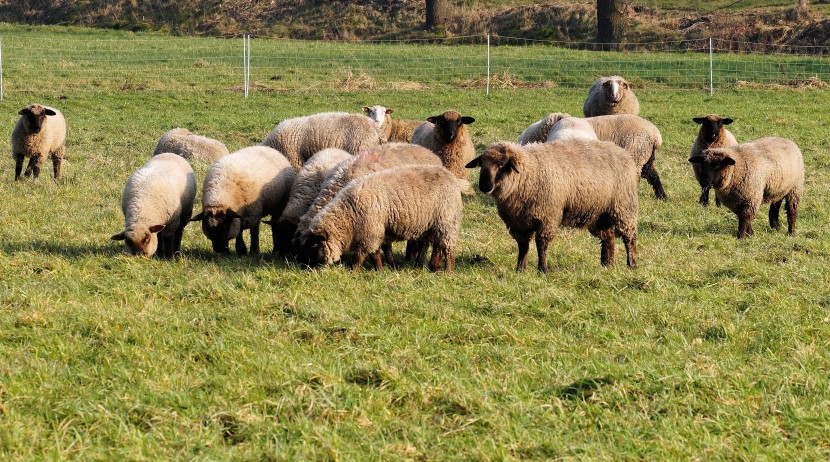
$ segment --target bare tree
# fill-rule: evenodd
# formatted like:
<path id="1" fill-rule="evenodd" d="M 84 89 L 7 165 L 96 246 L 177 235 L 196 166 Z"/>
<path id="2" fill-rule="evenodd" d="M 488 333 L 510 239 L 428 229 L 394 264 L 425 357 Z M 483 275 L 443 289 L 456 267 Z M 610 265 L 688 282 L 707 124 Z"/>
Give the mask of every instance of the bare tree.
<path id="1" fill-rule="evenodd" d="M 597 35 L 596 39 L 598 43 L 620 43 L 623 38 L 627 24 L 627 20 L 625 14 L 625 4 L 623 0 L 597 0 Z"/>
<path id="2" fill-rule="evenodd" d="M 447 0 L 426 0 L 426 8 L 425 29 L 434 29 L 438 27 L 444 27 L 447 17 Z"/>

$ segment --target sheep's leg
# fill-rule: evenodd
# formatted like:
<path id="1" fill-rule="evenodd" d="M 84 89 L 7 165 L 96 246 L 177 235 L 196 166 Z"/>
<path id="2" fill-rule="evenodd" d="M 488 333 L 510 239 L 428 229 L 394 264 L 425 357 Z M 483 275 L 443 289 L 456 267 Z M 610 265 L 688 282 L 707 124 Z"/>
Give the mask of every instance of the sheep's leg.
<path id="1" fill-rule="evenodd" d="M 426 257 L 429 250 L 430 245 L 430 241 L 425 239 L 417 242 L 416 245 L 416 249 L 417 263 L 420 268 L 426 266 Z"/>
<path id="2" fill-rule="evenodd" d="M 15 181 L 18 181 L 20 176 L 23 169 L 23 165 L 24 157 L 22 154 L 16 154 L 14 155 L 15 161 Z"/>
<path id="3" fill-rule="evenodd" d="M 794 191 L 789 194 L 785 197 L 786 201 L 785 209 L 787 217 L 788 225 L 788 235 L 793 235 L 795 232 L 797 216 L 797 210 L 799 205 L 800 199 L 800 193 Z"/>
<path id="4" fill-rule="evenodd" d="M 615 256 L 615 232 L 613 227 L 599 231 L 598 236 L 601 241 L 601 266 L 608 266 L 613 263 Z"/>
<path id="5" fill-rule="evenodd" d="M 538 270 L 543 273 L 547 273 L 548 266 L 547 261 L 548 239 L 541 236 L 541 233 L 537 233 L 535 240 L 537 250 L 538 264 Z"/>
<path id="6" fill-rule="evenodd" d="M 446 261 L 446 267 L 445 271 L 448 273 L 454 272 L 455 262 L 455 253 L 453 249 L 449 248 L 445 248 L 444 250 Z"/>
<path id="7" fill-rule="evenodd" d="M 64 153 L 64 149 L 62 146 L 59 150 L 52 154 L 53 170 L 54 177 L 56 180 L 60 178 L 61 166 L 62 162 Z"/>
<path id="8" fill-rule="evenodd" d="M 353 257 L 352 265 L 350 269 L 355 271 L 361 268 L 365 260 L 366 253 L 362 251 L 356 251 Z"/>
<path id="9" fill-rule="evenodd" d="M 248 251 L 243 237 L 243 232 L 241 228 L 235 240 L 235 250 L 237 254 L 242 255 L 246 255 Z"/>
<path id="10" fill-rule="evenodd" d="M 251 254 L 259 254 L 260 250 L 259 243 L 260 228 L 260 224 L 258 223 L 250 227 L 250 250 Z"/>
<path id="11" fill-rule="evenodd" d="M 406 245 L 405 256 L 405 261 L 412 261 L 413 259 L 417 259 L 419 245 L 419 241 L 407 241 Z"/>
<path id="12" fill-rule="evenodd" d="M 440 271 L 443 266 L 443 260 L 444 252 L 441 246 L 437 245 L 433 245 L 433 250 L 429 264 L 429 270 L 433 272 Z M 426 250 L 423 251 L 426 252 Z"/>
<path id="13" fill-rule="evenodd" d="M 654 161 L 655 157 L 653 153 L 650 159 L 643 167 L 641 174 L 653 188 L 656 198 L 660 200 L 667 200 L 667 196 L 663 188 L 659 175 L 654 166 Z M 708 195 L 707 200 L 708 202 Z"/>
<path id="14" fill-rule="evenodd" d="M 632 235 L 627 234 L 623 234 L 622 237 L 626 250 L 627 256 L 626 263 L 629 268 L 635 268 L 637 265 L 637 254 L 636 243 L 637 239 L 636 234 Z"/>
<path id="15" fill-rule="evenodd" d="M 36 178 L 39 176 L 39 169 L 40 157 L 41 156 L 37 155 L 30 157 L 30 158 L 25 171 L 24 176 L 28 177 L 34 174 L 37 169 L 37 174 L 33 177 Z"/>
<path id="16" fill-rule="evenodd" d="M 394 269 L 395 267 L 394 259 L 392 249 L 392 242 L 384 242 L 381 247 L 385 261 L 390 267 Z M 406 245 L 409 245 L 408 241 Z"/>
<path id="17" fill-rule="evenodd" d="M 781 204 L 782 206 L 783 199 L 776 202 L 771 203 L 769 211 L 769 219 L 770 227 L 775 230 L 780 230 L 780 224 L 779 215 Z"/>
<path id="18" fill-rule="evenodd" d="M 755 213 L 751 208 L 747 207 L 742 211 L 738 214 L 738 220 L 739 222 L 737 239 L 743 239 L 752 234 L 752 229 L 751 225 L 754 218 Z"/>
<path id="19" fill-rule="evenodd" d="M 715 193 L 715 201 L 716 207 L 720 208 L 722 204 L 719 197 Z"/>
<path id="20" fill-rule="evenodd" d="M 526 235 L 514 236 L 515 239 L 518 245 L 518 255 L 516 271 L 525 271 L 527 262 L 531 234 Z"/>
<path id="21" fill-rule="evenodd" d="M 702 206 L 707 207 L 709 204 L 709 195 L 711 187 L 707 186 L 703 186 L 701 189 L 701 193 L 699 198 L 699 202 Z"/>
<path id="22" fill-rule="evenodd" d="M 165 236 L 160 236 L 160 242 L 164 244 L 163 251 L 163 257 L 167 259 L 173 258 L 175 251 L 174 240 L 175 242 L 175 232 L 173 235 Z"/>
<path id="23" fill-rule="evenodd" d="M 382 251 L 378 250 L 372 253 L 373 261 L 376 270 L 380 271 L 383 270 L 383 264 Z M 384 251 L 383 251 L 384 254 L 386 252 Z M 391 243 L 389 246 L 391 247 Z M 391 249 L 390 252 L 391 254 Z"/>

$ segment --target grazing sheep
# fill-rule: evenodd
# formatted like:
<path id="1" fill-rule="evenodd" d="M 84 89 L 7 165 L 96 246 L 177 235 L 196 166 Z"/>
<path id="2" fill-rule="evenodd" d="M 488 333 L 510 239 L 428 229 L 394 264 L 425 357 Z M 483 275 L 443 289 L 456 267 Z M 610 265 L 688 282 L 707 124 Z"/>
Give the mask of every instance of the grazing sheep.
<path id="1" fill-rule="evenodd" d="M 220 253 L 228 253 L 228 241 L 235 238 L 235 249 L 238 254 L 246 254 L 247 250 L 242 234 L 243 230 L 250 229 L 251 239 L 251 253 L 259 253 L 259 229 L 261 217 L 269 216 L 278 217 L 284 208 L 296 174 L 286 158 L 279 152 L 266 146 L 252 146 L 229 154 L 215 161 L 208 170 L 205 177 L 202 196 L 202 211 L 190 221 L 201 221 L 204 234 L 212 242 L 213 250 Z M 285 242 L 282 236 L 273 233 L 274 251 L 280 250 L 280 242 Z"/>
<path id="2" fill-rule="evenodd" d="M 376 145 L 386 143 L 385 139 L 378 124 L 363 115 L 340 112 L 327 112 L 307 116 L 288 119 L 276 126 L 273 130 L 264 140 L 261 144 L 279 150 L 287 159 L 297 172 L 312 155 L 325 148 L 338 148 L 354 154 Z"/>
<path id="3" fill-rule="evenodd" d="M 547 272 L 547 246 L 560 226 L 586 228 L 601 241 L 601 263 L 605 266 L 613 263 L 615 232 L 621 236 L 626 246 L 628 267 L 636 267 L 637 216 L 638 212 L 637 177 L 633 160 L 619 147 L 609 142 L 582 140 L 557 140 L 549 143 L 536 143 L 523 146 L 508 142 L 498 142 L 486 149 L 483 154 L 467 164 L 468 168 L 481 167 L 479 189 L 495 199 L 498 212 L 519 247 L 517 271 L 525 270 L 530 240 L 535 235 L 538 258 L 538 267 L 541 272 Z"/>
<path id="4" fill-rule="evenodd" d="M 441 166 L 441 161 L 434 153 L 424 147 L 411 144 L 397 143 L 391 143 L 377 147 L 341 162 L 334 167 L 326 178 L 316 198 L 303 216 L 299 219 L 292 243 L 296 250 L 303 248 L 308 237 L 308 227 L 316 215 L 351 181 L 362 176 L 390 168 L 408 165 L 430 165 Z M 307 256 L 298 253 L 298 259 L 302 262 L 308 261 Z M 391 263 L 391 248 L 387 253 L 387 261 Z"/>
<path id="5" fill-rule="evenodd" d="M 647 120 L 635 115 L 620 114 L 585 118 L 584 120 L 590 124 L 599 140 L 612 142 L 628 151 L 633 157 L 641 176 L 646 179 L 652 187 L 657 198 L 663 200 L 668 199 L 654 165 L 657 151 L 662 146 L 662 137 L 659 130 Z"/>
<path id="6" fill-rule="evenodd" d="M 362 108 L 366 115 L 379 124 L 386 140 L 389 142 L 395 142 L 410 143 L 415 130 L 426 121 L 421 120 L 401 119 L 394 119 L 390 116 L 395 110 L 379 105 L 369 107 L 364 105 Z"/>
<path id="7" fill-rule="evenodd" d="M 164 153 L 153 157 L 143 166 L 129 177 L 122 193 L 122 209 L 125 219 L 125 227 L 120 233 L 111 236 L 111 240 L 123 240 L 128 251 L 133 255 L 152 256 L 158 249 L 164 258 L 171 258 L 180 251 L 183 231 L 191 214 L 196 193 L 196 182 L 194 172 L 186 160 L 172 153 Z"/>
<path id="8" fill-rule="evenodd" d="M 328 173 L 339 163 L 354 156 L 347 152 L 336 148 L 329 148 L 320 151 L 311 157 L 303 166 L 297 175 L 291 188 L 287 205 L 275 225 L 275 232 L 282 236 L 292 237 L 296 231 L 300 218 L 309 208 L 318 194 Z"/>
<path id="9" fill-rule="evenodd" d="M 715 189 L 716 195 L 724 205 L 738 216 L 738 239 L 742 239 L 752 233 L 752 222 L 761 205 L 767 203 L 771 203 L 769 214 L 770 227 L 776 230 L 780 228 L 779 213 L 783 200 L 786 199 L 786 210 L 788 225 L 788 234 L 794 235 L 798 208 L 804 188 L 804 167 L 802 154 L 797 145 L 789 139 L 774 137 L 765 137 L 754 141 L 727 148 L 711 148 L 698 155 L 691 157 L 688 162 L 699 164 L 701 173 L 707 184 Z"/>
<path id="10" fill-rule="evenodd" d="M 591 124 L 585 119 L 573 117 L 566 117 L 557 122 L 551 129 L 546 140 L 547 141 L 577 139 L 588 140 L 599 140 Z"/>
<path id="11" fill-rule="evenodd" d="M 402 240 L 427 242 L 433 244 L 433 252 L 429 266 L 430 270 L 437 271 L 442 267 L 442 261 L 446 263 L 446 272 L 453 272 L 455 247 L 461 225 L 462 201 L 459 187 L 460 181 L 442 166 L 409 165 L 385 170 L 359 178 L 349 183 L 310 223 L 307 245 L 312 264 L 330 264 L 340 259 L 344 252 L 354 252 L 353 269 L 359 268 L 367 255 L 373 255 L 376 268 L 382 269 L 380 250 L 384 244 Z"/>
<path id="12" fill-rule="evenodd" d="M 546 117 L 528 126 L 520 135 L 518 139 L 518 144 L 523 145 L 538 142 L 545 142 L 548 138 L 549 133 L 554 125 L 563 118 L 571 117 L 571 115 L 566 113 L 557 112 L 548 114 Z"/>
<path id="13" fill-rule="evenodd" d="M 704 117 L 699 117 L 693 118 L 694 122 L 701 125 L 697 136 L 691 148 L 691 152 L 690 157 L 701 156 L 705 150 L 711 148 L 730 147 L 738 145 L 736 138 L 725 126 L 732 123 L 734 119 L 728 118 L 722 118 L 715 114 L 710 114 Z M 704 206 L 708 206 L 709 202 L 709 192 L 711 187 L 701 173 L 701 168 L 699 163 L 692 163 L 692 168 L 696 179 L 701 187 L 701 194 L 699 198 L 699 203 Z M 716 205 L 720 207 L 720 202 L 716 195 Z"/>
<path id="14" fill-rule="evenodd" d="M 464 166 L 474 157 L 474 146 L 466 126 L 474 122 L 474 118 L 467 116 L 463 116 L 455 110 L 449 110 L 440 115 L 427 118 L 428 123 L 422 125 L 415 131 L 411 143 L 423 146 L 433 151 L 441 160 L 444 166 L 458 178 L 466 178 L 467 174 Z"/>
<path id="15" fill-rule="evenodd" d="M 617 76 L 601 77 L 590 87 L 588 96 L 583 106 L 583 112 L 585 117 L 592 117 L 605 115 L 624 114 L 638 115 L 640 111 L 638 99 L 631 89 L 631 85 L 623 77 Z"/>
<path id="16" fill-rule="evenodd" d="M 193 160 L 209 162 L 213 162 L 219 158 L 230 153 L 224 144 L 217 140 L 194 134 L 187 129 L 183 128 L 174 128 L 163 135 L 159 140 L 154 150 L 153 155 L 158 155 L 162 153 L 168 152 L 176 154 L 188 160 Z"/>
<path id="17" fill-rule="evenodd" d="M 18 113 L 21 116 L 14 127 L 11 141 L 12 155 L 15 160 L 15 180 L 19 179 L 23 166 L 24 158 L 30 158 L 25 173 L 26 178 L 32 174 L 35 180 L 39 177 L 41 164 L 46 156 L 51 156 L 53 164 L 54 178 L 58 179 L 60 175 L 61 165 L 65 152 L 66 122 L 64 117 L 60 111 L 54 108 L 37 104 L 32 104 L 21 109 Z"/>

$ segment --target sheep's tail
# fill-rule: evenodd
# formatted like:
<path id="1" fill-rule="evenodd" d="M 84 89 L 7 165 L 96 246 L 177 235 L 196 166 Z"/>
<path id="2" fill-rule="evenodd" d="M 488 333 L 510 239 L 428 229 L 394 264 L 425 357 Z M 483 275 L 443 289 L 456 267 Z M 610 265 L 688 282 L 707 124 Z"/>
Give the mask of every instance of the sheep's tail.
<path id="1" fill-rule="evenodd" d="M 456 182 L 457 185 L 463 196 L 464 195 L 471 196 L 475 195 L 474 189 L 469 181 L 465 179 L 457 179 Z"/>

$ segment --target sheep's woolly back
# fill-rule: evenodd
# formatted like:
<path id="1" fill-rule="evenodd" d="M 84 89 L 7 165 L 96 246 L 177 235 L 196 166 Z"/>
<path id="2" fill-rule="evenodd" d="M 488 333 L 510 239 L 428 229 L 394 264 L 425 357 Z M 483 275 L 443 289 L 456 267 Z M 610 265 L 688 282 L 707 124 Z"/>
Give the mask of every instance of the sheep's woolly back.
<path id="1" fill-rule="evenodd" d="M 640 111 L 638 99 L 631 89 L 629 84 L 623 77 L 617 76 L 602 77 L 595 81 L 589 90 L 588 96 L 583 106 L 583 112 L 585 117 L 593 117 L 605 115 L 622 114 L 627 114 L 638 115 Z M 613 85 L 616 85 L 619 90 L 619 100 L 614 100 L 611 91 Z"/>
<path id="2" fill-rule="evenodd" d="M 20 116 L 13 130 L 11 142 L 12 148 L 12 157 L 19 153 L 26 157 L 54 155 L 63 158 L 67 125 L 63 114 L 55 108 L 38 104 L 34 104 L 27 107 L 37 114 L 41 114 L 47 109 L 54 111 L 56 115 L 46 117 L 39 133 L 32 133 L 27 116 Z"/>
<path id="3" fill-rule="evenodd" d="M 279 220 L 296 225 L 300 218 L 307 210 L 317 196 L 328 172 L 341 162 L 353 157 L 349 152 L 334 148 L 328 148 L 317 153 L 308 160 L 297 175 L 291 189 L 288 202 Z"/>
<path id="4" fill-rule="evenodd" d="M 154 156 L 167 152 L 176 154 L 186 159 L 201 161 L 212 162 L 229 153 L 228 149 L 224 144 L 217 140 L 194 134 L 187 129 L 183 128 L 175 128 L 165 133 L 159 140 L 153 152 Z"/>
<path id="5" fill-rule="evenodd" d="M 612 142 L 630 152 L 639 168 L 646 164 L 657 149 L 662 146 L 662 137 L 658 128 L 645 119 L 635 115 L 608 115 L 583 119 L 590 124 L 599 140 Z"/>
<path id="6" fill-rule="evenodd" d="M 128 178 L 122 194 L 122 208 L 125 218 L 125 230 L 129 232 L 139 227 L 148 228 L 152 226 L 162 224 L 166 226 L 162 233 L 168 235 L 173 233 L 190 218 L 196 193 L 196 182 L 194 173 L 188 162 L 175 154 L 165 153 L 152 158 Z"/>
<path id="7" fill-rule="evenodd" d="M 468 127 L 464 124 L 460 126 L 456 139 L 450 143 L 446 143 L 433 123 L 425 122 L 416 129 L 412 138 L 412 143 L 425 147 L 435 153 L 441 160 L 444 166 L 458 178 L 466 178 L 467 172 L 465 165 L 475 157 L 474 146 L 469 133 Z M 445 118 L 459 120 L 463 116 L 458 112 L 451 109 L 442 114 Z"/>
<path id="8" fill-rule="evenodd" d="M 384 241 L 416 240 L 425 238 L 450 252 L 455 248 L 461 223 L 462 201 L 457 178 L 441 166 L 409 165 L 384 170 L 355 179 L 342 189 L 330 203 L 323 208 L 310 224 L 310 233 L 315 234 L 326 233 L 337 259 L 342 253 L 357 251 L 367 254 L 379 250 Z"/>
<path id="9" fill-rule="evenodd" d="M 278 150 L 288 159 L 293 168 L 298 171 L 308 158 L 320 150 L 328 148 L 338 148 L 354 154 L 386 141 L 379 125 L 365 115 L 342 112 L 328 112 L 284 120 L 271 131 L 261 144 Z"/>
<path id="10" fill-rule="evenodd" d="M 550 132 L 546 141 L 575 139 L 592 140 L 599 140 L 592 126 L 586 119 L 571 117 L 566 117 L 555 123 Z"/>
<path id="11" fill-rule="evenodd" d="M 415 130 L 426 122 L 422 120 L 402 119 L 391 119 L 391 129 L 388 138 L 389 142 L 411 143 Z"/>
<path id="12" fill-rule="evenodd" d="M 285 204 L 296 174 L 286 158 L 276 150 L 265 146 L 251 146 L 227 155 L 217 160 L 207 171 L 203 186 L 202 205 L 203 211 L 211 210 L 232 211 L 242 216 L 242 228 L 246 229 L 257 223 L 262 217 L 270 215 L 278 216 Z"/>
<path id="13" fill-rule="evenodd" d="M 518 139 L 518 144 L 523 145 L 533 143 L 541 143 L 547 141 L 550 132 L 553 126 L 561 119 L 571 117 L 571 115 L 566 113 L 557 112 L 555 113 L 550 113 L 544 118 L 528 126 L 520 135 Z"/>

